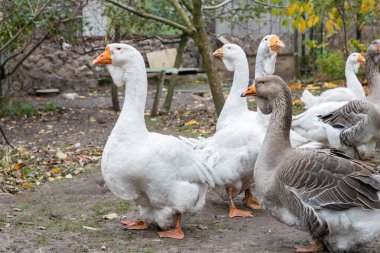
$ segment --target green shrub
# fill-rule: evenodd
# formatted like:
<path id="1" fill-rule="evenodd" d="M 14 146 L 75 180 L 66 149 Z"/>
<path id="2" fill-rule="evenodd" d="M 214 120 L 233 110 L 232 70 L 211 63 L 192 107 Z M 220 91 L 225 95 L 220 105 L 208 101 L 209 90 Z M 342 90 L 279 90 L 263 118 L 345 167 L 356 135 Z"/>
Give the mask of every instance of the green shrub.
<path id="1" fill-rule="evenodd" d="M 327 79 L 334 80 L 342 78 L 344 78 L 345 68 L 345 60 L 343 54 L 339 51 L 326 51 L 322 54 L 319 54 L 316 61 L 316 65 L 317 67 L 316 72 L 317 72 L 315 77 L 323 79 Z"/>
<path id="2" fill-rule="evenodd" d="M 4 100 L 0 100 L 0 117 L 9 116 L 26 116 L 30 117 L 35 116 L 37 115 L 37 111 L 36 107 L 29 102 L 23 99 L 2 99 Z"/>

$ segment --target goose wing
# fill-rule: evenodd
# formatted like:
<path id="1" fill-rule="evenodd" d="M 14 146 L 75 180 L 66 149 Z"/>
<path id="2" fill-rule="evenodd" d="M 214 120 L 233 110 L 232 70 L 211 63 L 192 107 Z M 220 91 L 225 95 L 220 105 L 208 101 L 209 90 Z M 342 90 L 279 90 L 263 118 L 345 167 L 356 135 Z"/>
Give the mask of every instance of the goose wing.
<path id="1" fill-rule="evenodd" d="M 372 174 L 371 169 L 358 162 L 352 158 L 337 150 L 331 149 L 325 149 L 323 150 L 299 150 L 293 151 L 292 156 L 283 166 L 279 173 L 279 178 L 284 184 L 289 189 L 305 204 L 311 206 L 315 209 L 325 208 L 335 210 L 345 210 L 354 207 L 361 207 L 365 209 L 380 209 L 380 201 L 379 197 L 380 185 L 380 181 Z"/>
<path id="2" fill-rule="evenodd" d="M 359 100 L 353 100 L 348 103 L 340 108 L 326 114 L 317 116 L 324 122 L 336 128 L 348 128 L 354 126 L 367 117 L 368 112 L 370 112 L 373 106 L 369 103 L 365 101 Z"/>
<path id="3" fill-rule="evenodd" d="M 216 151 L 212 152 L 209 150 L 203 152 L 193 150 L 191 146 L 173 136 L 169 136 L 153 133 L 151 133 L 151 139 L 150 139 L 152 154 L 152 162 L 159 162 L 158 166 L 162 167 L 162 171 L 167 173 L 168 177 L 172 177 L 178 180 L 190 181 L 191 182 L 206 183 L 214 187 L 214 182 L 217 178 L 213 170 L 213 166 L 219 161 L 219 155 Z"/>

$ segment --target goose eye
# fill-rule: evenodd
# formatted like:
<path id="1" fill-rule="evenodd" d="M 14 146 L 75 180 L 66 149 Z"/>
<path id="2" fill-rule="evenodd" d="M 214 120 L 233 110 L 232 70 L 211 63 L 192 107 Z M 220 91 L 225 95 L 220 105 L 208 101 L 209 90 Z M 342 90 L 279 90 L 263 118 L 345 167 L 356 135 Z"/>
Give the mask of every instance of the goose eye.
<path id="1" fill-rule="evenodd" d="M 122 48 L 121 47 L 117 47 L 116 50 L 121 50 Z"/>
<path id="2" fill-rule="evenodd" d="M 231 47 L 227 47 L 227 49 L 231 49 Z"/>

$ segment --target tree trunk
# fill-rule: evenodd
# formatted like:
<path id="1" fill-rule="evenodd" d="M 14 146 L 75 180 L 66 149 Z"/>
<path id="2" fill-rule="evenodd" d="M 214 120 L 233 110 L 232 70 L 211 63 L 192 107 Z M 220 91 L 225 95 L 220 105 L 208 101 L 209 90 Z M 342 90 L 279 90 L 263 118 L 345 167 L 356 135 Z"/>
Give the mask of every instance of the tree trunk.
<path id="1" fill-rule="evenodd" d="M 192 37 L 199 50 L 203 60 L 203 66 L 206 73 L 208 77 L 208 80 L 217 114 L 219 116 L 224 104 L 224 97 L 222 89 L 220 80 L 213 62 L 211 49 L 209 48 L 208 38 L 202 11 L 202 0 L 193 0 L 193 21 L 196 31 L 191 34 Z"/>
<path id="2" fill-rule="evenodd" d="M 299 58 L 299 54 L 298 37 L 299 33 L 298 32 L 298 28 L 296 29 L 294 29 L 294 35 L 293 40 L 294 46 L 295 64 L 295 75 L 296 79 L 301 79 L 300 67 Z"/>
<path id="3" fill-rule="evenodd" d="M 160 114 L 168 114 L 170 110 L 173 97 L 174 93 L 175 86 L 177 78 L 177 74 L 173 73 L 171 76 L 166 97 L 161 112 L 160 110 Z M 177 53 L 174 65 L 174 68 L 178 68 L 180 67 L 182 62 L 183 54 L 185 50 L 187 42 L 187 34 L 182 34 L 181 39 L 178 46 Z"/>
<path id="4" fill-rule="evenodd" d="M 118 96 L 118 92 L 117 87 L 112 81 L 111 88 L 111 97 L 112 101 L 113 109 L 115 112 L 119 112 L 120 110 L 120 106 Z M 115 25 L 114 32 L 115 32 L 114 37 L 114 42 L 117 43 L 119 42 L 121 38 L 120 37 L 120 25 Z"/>

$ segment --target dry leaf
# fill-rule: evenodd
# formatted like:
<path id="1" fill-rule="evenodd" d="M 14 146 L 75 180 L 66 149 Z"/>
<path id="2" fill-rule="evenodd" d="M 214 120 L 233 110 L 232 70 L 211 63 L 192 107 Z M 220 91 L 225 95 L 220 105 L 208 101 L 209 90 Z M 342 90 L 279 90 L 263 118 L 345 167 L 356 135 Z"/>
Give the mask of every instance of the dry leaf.
<path id="1" fill-rule="evenodd" d="M 103 219 L 112 220 L 118 218 L 118 215 L 115 213 L 110 213 L 106 215 L 103 215 L 102 217 Z"/>
<path id="2" fill-rule="evenodd" d="M 51 171 L 53 173 L 57 173 L 61 171 L 61 169 L 57 168 L 52 168 Z"/>
<path id="3" fill-rule="evenodd" d="M 195 125 L 199 123 L 196 121 L 197 120 L 192 119 L 193 120 L 189 120 L 185 125 Z"/>
<path id="4" fill-rule="evenodd" d="M 25 188 L 33 188 L 33 186 L 28 182 L 23 182 L 21 185 Z"/>
<path id="5" fill-rule="evenodd" d="M 325 82 L 323 86 L 323 87 L 330 88 L 334 88 L 338 87 L 338 85 L 330 82 Z"/>
<path id="6" fill-rule="evenodd" d="M 302 101 L 298 99 L 294 100 L 293 103 L 294 105 L 298 105 L 303 104 L 303 101 Z"/>
<path id="7" fill-rule="evenodd" d="M 58 152 L 57 150 L 56 157 L 62 160 L 66 159 L 67 157 L 67 155 L 61 151 L 59 150 Z"/>

